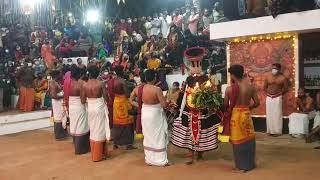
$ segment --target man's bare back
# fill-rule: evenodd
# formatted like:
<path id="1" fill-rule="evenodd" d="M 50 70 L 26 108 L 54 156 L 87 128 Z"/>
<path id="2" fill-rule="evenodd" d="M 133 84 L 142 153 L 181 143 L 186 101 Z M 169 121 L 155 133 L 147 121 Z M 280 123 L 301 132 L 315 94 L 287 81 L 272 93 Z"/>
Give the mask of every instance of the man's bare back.
<path id="1" fill-rule="evenodd" d="M 267 94 L 272 95 L 276 95 L 285 93 L 287 90 L 288 84 L 287 80 L 285 76 L 281 74 L 279 74 L 275 76 L 271 74 L 268 74 L 266 78 L 264 84 L 264 89 Z"/>
<path id="2" fill-rule="evenodd" d="M 258 104 L 255 104 L 258 106 L 260 102 L 259 101 L 258 95 L 257 95 L 255 87 L 252 84 L 245 81 L 241 81 L 239 84 L 239 94 L 237 102 L 236 106 L 237 105 L 245 105 L 250 107 L 251 103 L 251 100 Z"/>
<path id="3" fill-rule="evenodd" d="M 80 96 L 80 90 L 82 85 L 80 81 L 81 80 L 73 80 L 72 78 L 70 86 L 70 90 L 69 95 L 72 96 Z"/>
<path id="4" fill-rule="evenodd" d="M 156 86 L 152 85 L 146 84 L 143 88 L 142 100 L 144 104 L 152 105 L 159 104 L 159 103 L 164 107 L 168 106 L 167 105 L 165 97 L 164 97 L 162 92 L 160 88 Z"/>
<path id="5" fill-rule="evenodd" d="M 248 81 L 240 81 L 238 82 L 239 88 L 239 93 L 236 105 L 243 105 L 248 107 L 251 109 L 258 107 L 260 104 L 260 102 L 255 88 L 252 84 L 247 82 Z M 230 99 L 232 96 L 232 87 L 230 86 L 226 89 L 225 104 L 229 104 L 230 100 Z M 253 104 L 251 103 L 252 99 L 254 103 Z"/>
<path id="6" fill-rule="evenodd" d="M 82 89 L 80 91 L 80 96 L 82 104 L 85 104 L 88 97 L 89 98 L 101 98 L 103 94 L 102 89 L 102 84 L 99 80 L 93 79 L 89 79 L 88 82 L 87 82 L 82 85 Z"/>

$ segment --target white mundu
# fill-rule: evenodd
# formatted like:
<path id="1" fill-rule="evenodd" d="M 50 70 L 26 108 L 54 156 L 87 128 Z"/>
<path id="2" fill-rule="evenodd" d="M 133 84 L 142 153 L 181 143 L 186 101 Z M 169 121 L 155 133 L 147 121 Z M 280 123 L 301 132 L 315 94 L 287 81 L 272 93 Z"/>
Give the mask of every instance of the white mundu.
<path id="1" fill-rule="evenodd" d="M 102 142 L 110 139 L 111 134 L 109 124 L 108 111 L 103 98 L 89 98 L 87 99 L 88 105 L 88 115 L 90 131 L 90 140 L 97 142 Z"/>
<path id="2" fill-rule="evenodd" d="M 69 99 L 69 108 L 70 126 L 70 134 L 73 136 L 81 136 L 88 133 L 89 131 L 88 119 L 86 110 L 86 106 L 83 104 L 82 104 L 79 96 L 70 96 Z"/>
<path id="3" fill-rule="evenodd" d="M 63 99 L 52 99 L 52 107 L 54 122 L 58 123 L 62 122 L 63 127 L 67 126 L 66 125 L 67 118 L 66 113 L 64 110 L 63 105 Z"/>
<path id="4" fill-rule="evenodd" d="M 283 122 L 282 100 L 282 96 L 275 97 L 271 97 L 267 96 L 266 99 L 266 114 L 267 132 L 268 134 L 272 134 L 277 135 L 282 134 Z"/>
<path id="5" fill-rule="evenodd" d="M 145 160 L 146 164 L 157 166 L 165 166 L 168 162 L 167 154 L 168 136 L 168 127 L 166 117 L 164 113 L 163 109 L 160 104 L 153 105 L 149 105 L 143 104 L 142 109 L 141 115 L 142 114 L 141 120 L 143 133 L 144 137 L 143 143 L 145 155 Z"/>
<path id="6" fill-rule="evenodd" d="M 294 135 L 307 135 L 309 132 L 309 120 L 313 119 L 316 116 L 316 112 L 314 111 L 311 112 L 307 114 L 303 113 L 293 113 L 289 115 L 289 134 Z"/>

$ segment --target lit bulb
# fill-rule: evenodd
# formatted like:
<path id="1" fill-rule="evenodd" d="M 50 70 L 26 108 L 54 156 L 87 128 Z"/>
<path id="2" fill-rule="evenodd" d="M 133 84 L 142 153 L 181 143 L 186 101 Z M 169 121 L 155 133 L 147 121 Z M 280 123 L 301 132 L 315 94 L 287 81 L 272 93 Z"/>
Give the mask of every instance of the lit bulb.
<path id="1" fill-rule="evenodd" d="M 198 89 L 199 87 L 199 83 L 197 82 L 195 86 L 195 89 Z"/>
<path id="2" fill-rule="evenodd" d="M 211 87 L 211 82 L 208 80 L 205 85 L 205 87 Z"/>

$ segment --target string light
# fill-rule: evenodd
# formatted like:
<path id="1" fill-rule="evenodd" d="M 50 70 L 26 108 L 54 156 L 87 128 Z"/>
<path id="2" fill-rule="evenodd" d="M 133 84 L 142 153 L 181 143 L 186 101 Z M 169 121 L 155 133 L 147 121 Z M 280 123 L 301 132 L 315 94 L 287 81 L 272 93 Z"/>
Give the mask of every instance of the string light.
<path id="1" fill-rule="evenodd" d="M 240 38 L 236 38 L 232 39 L 229 43 L 247 43 L 260 42 L 276 40 L 293 39 L 294 42 L 295 40 L 296 38 L 296 34 L 281 33 L 277 33 L 275 34 L 271 34 L 255 36 L 246 37 Z M 292 43 L 294 44 L 296 43 Z"/>

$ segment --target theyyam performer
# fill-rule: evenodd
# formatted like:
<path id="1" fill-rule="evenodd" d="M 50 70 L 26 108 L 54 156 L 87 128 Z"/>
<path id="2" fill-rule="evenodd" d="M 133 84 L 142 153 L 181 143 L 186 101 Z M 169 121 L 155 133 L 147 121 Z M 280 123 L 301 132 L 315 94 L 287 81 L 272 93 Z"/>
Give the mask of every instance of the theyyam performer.
<path id="1" fill-rule="evenodd" d="M 190 75 L 187 77 L 185 91 L 183 94 L 183 98 L 180 109 L 180 114 L 178 118 L 174 121 L 173 126 L 173 131 L 171 137 L 171 142 L 178 147 L 185 148 L 189 149 L 190 154 L 188 156 L 188 160 L 186 164 L 188 165 L 194 163 L 194 155 L 196 151 L 198 153 L 197 160 L 203 159 L 203 152 L 213 150 L 218 147 L 217 132 L 221 117 L 221 112 L 219 107 L 213 108 L 203 108 L 199 107 L 199 104 L 196 104 L 194 99 L 195 98 L 195 92 L 203 86 L 205 86 L 210 89 L 217 89 L 211 85 L 208 76 L 202 72 L 201 63 L 202 59 L 206 53 L 206 49 L 199 47 L 194 47 L 186 50 L 184 55 L 188 62 L 184 62 L 189 66 L 190 71 Z M 214 96 L 214 92 L 212 95 Z"/>

